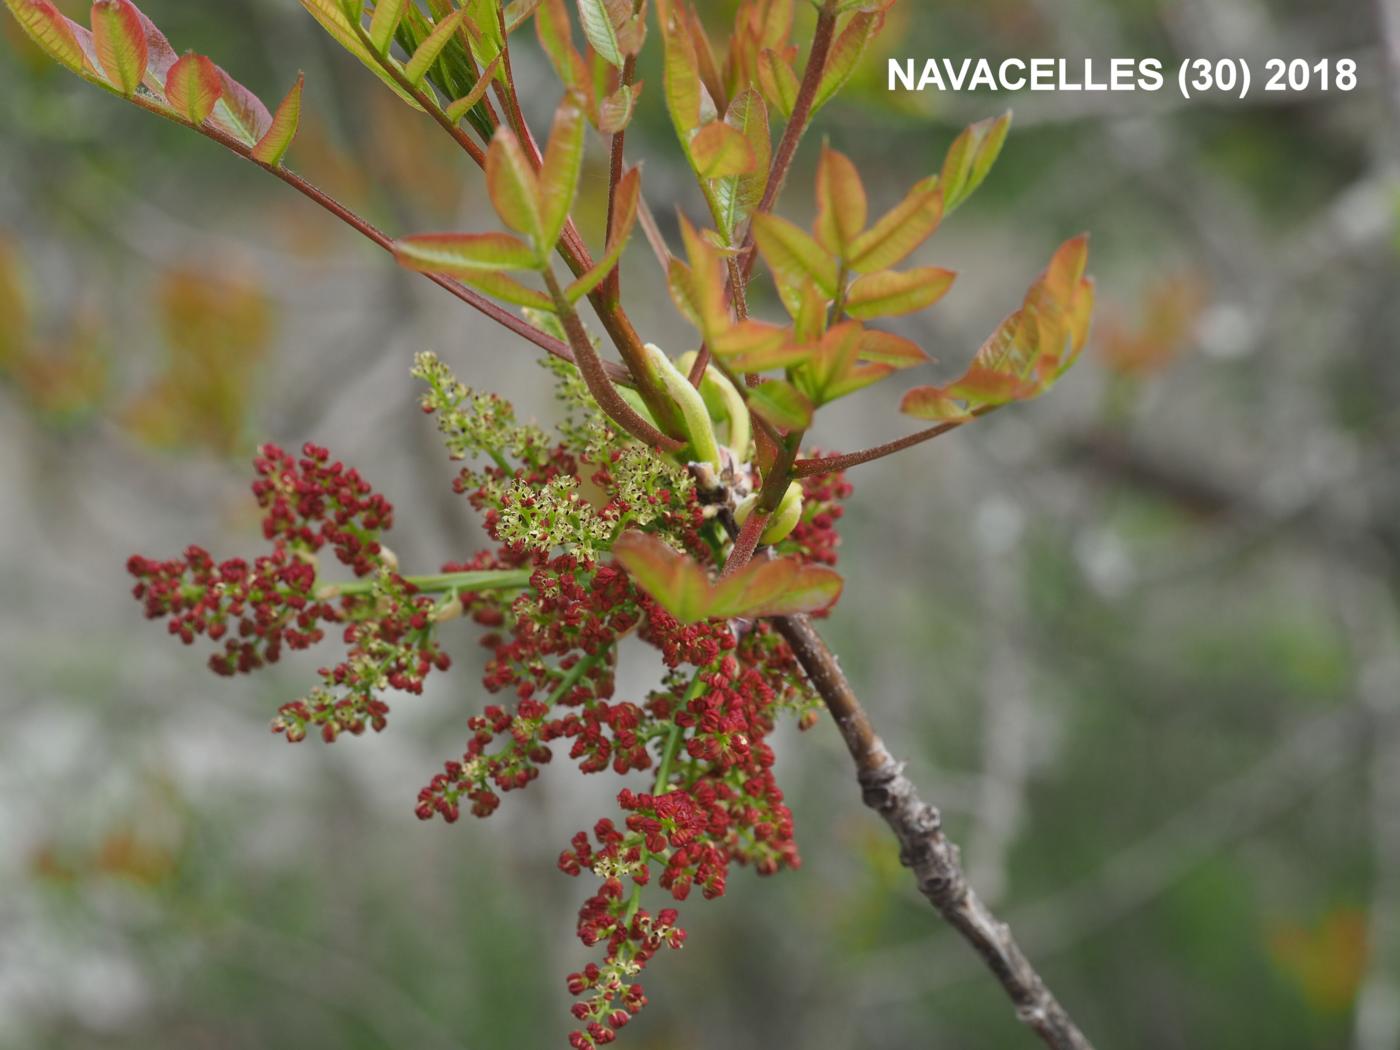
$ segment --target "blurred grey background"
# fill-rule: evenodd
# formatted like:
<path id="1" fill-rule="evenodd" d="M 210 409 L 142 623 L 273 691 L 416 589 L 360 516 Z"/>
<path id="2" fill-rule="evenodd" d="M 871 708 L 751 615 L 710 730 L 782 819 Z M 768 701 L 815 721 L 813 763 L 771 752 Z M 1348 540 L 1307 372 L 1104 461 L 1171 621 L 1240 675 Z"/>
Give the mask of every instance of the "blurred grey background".
<path id="1" fill-rule="evenodd" d="M 902 328 L 940 359 L 908 384 L 953 376 L 1066 236 L 1090 229 L 1101 305 L 1087 358 L 1050 396 L 851 475 L 843 603 L 823 628 L 884 735 L 946 817 L 975 881 L 1012 923 L 1051 984 L 1101 1048 L 1400 1048 L 1400 488 L 1397 484 L 1400 164 L 1400 14 L 1392 0 L 955 0 L 903 3 L 879 47 L 803 149 L 783 212 L 806 222 L 817 136 L 859 159 L 877 208 L 932 171 L 960 126 L 1014 105 L 1016 126 L 993 177 L 918 255 L 961 272 L 952 295 Z M 553 868 L 569 836 L 610 809 L 616 778 L 582 778 L 563 760 L 486 822 L 418 823 L 415 792 L 460 746 L 483 699 L 471 629 L 452 640 L 458 666 L 420 698 L 402 698 L 384 735 L 290 747 L 267 731 L 277 704 L 303 692 L 324 652 L 247 679 L 217 679 L 129 600 L 128 554 L 173 555 L 195 541 L 226 557 L 258 549 L 247 462 L 255 443 L 318 441 L 360 468 L 399 508 L 394 548 L 414 568 L 470 556 L 481 537 L 407 375 L 415 351 L 432 348 L 471 381 L 546 419 L 552 411 L 534 355 L 277 184 L 197 137 L 132 109 L 41 61 L 5 17 L 0 93 L 0 1047 L 482 1049 L 559 1046 L 570 1025 L 563 975 L 591 957 L 571 934 L 585 886 Z M 737 870 L 722 901 L 686 903 L 687 949 L 658 960 L 644 980 L 653 1004 L 623 1036 L 635 1049 L 906 1047 L 988 1050 L 1033 1045 L 980 965 L 918 897 L 884 830 L 861 806 L 839 737 L 827 725 L 779 736 L 779 774 L 795 811 L 805 867 L 766 881 Z M 307 117 L 289 162 L 396 233 L 484 223 L 480 175 L 323 36 L 294 0 L 145 1 L 177 48 L 205 51 L 268 100 L 307 71 Z M 1179 100 L 1175 95 L 888 95 L 885 56 L 1205 57 L 1356 59 L 1357 90 Z M 659 68 L 644 68 L 650 87 L 628 143 L 656 212 L 702 215 L 661 108 Z M 889 383 L 836 406 L 815 440 L 848 450 L 907 432 Z M 678 352 L 689 340 L 640 241 L 627 256 L 625 285 L 643 334 Z M 550 111 L 558 92 L 528 42 L 517 65 L 533 109 Z M 640 694 L 657 668 L 636 651 L 623 686 Z M 604 186 L 603 151 L 594 140 L 584 190 Z M 704 4 L 721 41 L 731 5 Z"/>

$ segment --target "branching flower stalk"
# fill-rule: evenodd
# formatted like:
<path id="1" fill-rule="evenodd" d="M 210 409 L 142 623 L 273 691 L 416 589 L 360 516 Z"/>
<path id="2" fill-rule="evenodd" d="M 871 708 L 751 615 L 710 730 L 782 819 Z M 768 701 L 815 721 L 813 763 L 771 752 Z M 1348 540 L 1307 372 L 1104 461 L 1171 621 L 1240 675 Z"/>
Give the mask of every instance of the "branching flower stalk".
<path id="1" fill-rule="evenodd" d="M 132 557 L 128 565 L 143 612 L 185 643 L 212 642 L 211 669 L 226 676 L 253 672 L 293 650 L 341 644 L 307 693 L 280 706 L 272 728 L 293 743 L 314 735 L 327 742 L 386 728 L 397 697 L 450 670 L 441 632 L 475 627 L 488 654 L 482 687 L 501 698 L 464 719 L 463 745 L 420 790 L 414 810 L 422 820 L 486 817 L 563 754 L 585 773 L 621 776 L 617 813 L 574 835 L 558 859 L 564 873 L 594 881 L 578 915 L 577 936 L 600 956 L 570 976 L 577 1050 L 610 1044 L 647 1001 L 637 976 L 661 950 L 685 943 L 675 907 L 649 908 L 654 895 L 721 897 L 735 862 L 767 875 L 801 864 L 768 738 L 783 715 L 810 729 L 825 706 L 854 757 L 863 799 L 887 821 L 924 895 L 983 958 L 1028 1026 L 1051 1048 L 1083 1050 L 1090 1044 L 969 885 L 934 808 L 920 801 L 814 627 L 842 592 L 836 566 L 846 469 L 900 452 L 1051 387 L 1082 351 L 1094 302 L 1084 236 L 1067 241 L 958 378 L 909 390 L 900 408 L 926 428 L 861 452 L 801 452 L 823 406 L 929 361 L 923 349 L 879 323 L 932 307 L 954 283 L 950 270 L 906 262 L 986 177 L 1006 137 L 1010 115 L 975 123 L 955 139 L 943 162 L 875 220 L 854 160 L 824 145 L 816 166 L 816 220 L 805 230 L 776 212 L 807 129 L 853 72 L 895 0 L 821 0 L 800 76 L 793 0 L 742 0 L 722 53 L 687 0 L 499 0 L 299 0 L 310 15 L 407 105 L 425 114 L 468 155 L 501 228 L 390 237 L 283 164 L 301 119 L 302 79 L 272 111 L 206 56 L 178 53 L 130 0 L 95 0 L 87 27 L 65 17 L 50 0 L 4 0 L 40 49 L 90 83 L 201 134 L 275 176 L 414 270 L 546 353 L 565 416 L 554 433 L 519 421 L 504 400 L 462 384 L 438 357 L 421 353 L 413 365 L 450 457 L 463 465 L 453 487 L 481 517 L 492 546 L 410 574 L 383 541 L 396 519 L 391 502 L 322 447 L 259 449 L 253 487 L 266 548 L 254 557 L 218 559 L 195 544 L 174 558 Z M 654 28 L 664 55 L 661 100 L 710 213 L 708 229 L 681 215 L 678 251 L 664 240 L 644 196 L 640 169 L 625 164 L 626 130 L 641 103 L 637 59 Z M 640 220 L 678 312 L 695 330 L 694 349 L 675 358 L 643 340 L 623 304 L 619 265 Z M 510 58 L 529 26 L 563 89 L 550 132 L 539 139 L 525 120 Z M 591 125 L 608 149 L 606 242 L 592 253 L 572 217 Z M 634 636 L 659 652 L 667 671 L 644 698 L 614 695 L 620 640 Z M 783 307 L 778 317 L 751 315 L 748 290 L 760 259 Z M 608 361 L 578 308 L 586 298 L 620 361 Z"/>

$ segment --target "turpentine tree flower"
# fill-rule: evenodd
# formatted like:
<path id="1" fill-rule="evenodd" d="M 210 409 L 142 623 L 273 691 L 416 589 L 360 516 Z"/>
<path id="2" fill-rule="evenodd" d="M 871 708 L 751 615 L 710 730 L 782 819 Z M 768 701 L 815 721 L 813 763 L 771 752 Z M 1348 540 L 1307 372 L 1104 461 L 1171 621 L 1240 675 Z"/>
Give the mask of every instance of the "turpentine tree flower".
<path id="1" fill-rule="evenodd" d="M 434 572 L 401 565 L 386 542 L 396 511 L 358 472 L 310 444 L 298 456 L 264 445 L 253 465 L 265 549 L 221 562 L 197 545 L 172 558 L 131 557 L 136 600 L 186 644 L 208 641 L 216 673 L 253 673 L 291 649 L 329 652 L 315 682 L 277 709 L 272 728 L 290 742 L 385 731 L 394 704 L 449 668 L 444 632 L 473 631 L 488 655 L 476 703 L 459 717 L 460 737 L 410 806 L 422 820 L 488 817 L 560 759 L 616 780 L 615 806 L 560 846 L 558 868 L 587 884 L 576 933 L 597 958 L 569 976 L 578 1050 L 609 1044 L 648 1000 L 637 977 L 655 956 L 685 944 L 677 904 L 723 896 L 736 864 L 764 876 L 800 866 L 796 822 L 781 790 L 770 736 L 785 716 L 809 729 L 827 709 L 854 758 L 863 799 L 886 819 L 925 896 L 982 955 L 1028 1025 L 1053 1048 L 1090 1045 L 968 884 L 935 809 L 921 802 L 812 624 L 838 601 L 841 504 L 853 495 L 843 471 L 926 442 L 1051 388 L 1083 350 L 1094 300 L 1084 236 L 1070 239 L 956 378 L 910 388 L 899 408 L 927 426 L 873 448 L 844 453 L 813 451 L 809 438 L 822 408 L 931 361 L 889 321 L 930 308 L 953 289 L 953 272 L 909 260 L 986 178 L 1008 134 L 1009 114 L 975 123 L 897 200 L 874 210 L 855 159 L 824 145 L 816 162 L 814 222 L 804 228 L 775 210 L 812 118 L 843 88 L 895 0 L 817 0 L 811 39 L 800 41 L 793 0 L 742 0 L 723 47 L 684 0 L 299 0 L 308 13 L 403 102 L 460 146 L 497 214 L 489 229 L 389 236 L 285 165 L 301 122 L 303 78 L 271 109 L 206 55 L 178 52 L 131 0 L 95 0 L 84 26 L 46 0 L 4 0 L 40 49 L 86 81 L 208 138 L 281 181 L 465 304 L 549 355 L 565 417 L 554 433 L 521 421 L 502 398 L 464 385 L 440 359 L 423 353 L 413 366 L 450 458 L 462 464 L 453 488 L 480 517 L 491 544 L 484 551 L 448 551 Z M 708 213 L 701 223 L 682 213 L 673 247 L 651 214 L 640 167 L 628 163 L 627 129 L 642 105 L 663 107 Z M 642 226 L 692 343 L 671 354 L 642 336 L 627 308 L 619 263 Z M 535 46 L 559 83 L 551 128 L 538 137 L 524 117 L 511 54 Z M 591 248 L 572 217 L 590 137 L 607 148 L 606 231 Z M 628 636 L 658 651 L 666 671 L 646 696 L 618 696 L 616 671 Z M 662 83 L 642 94 L 637 60 L 649 43 L 661 52 Z M 750 309 L 751 282 L 762 272 L 778 294 L 768 317 Z"/>

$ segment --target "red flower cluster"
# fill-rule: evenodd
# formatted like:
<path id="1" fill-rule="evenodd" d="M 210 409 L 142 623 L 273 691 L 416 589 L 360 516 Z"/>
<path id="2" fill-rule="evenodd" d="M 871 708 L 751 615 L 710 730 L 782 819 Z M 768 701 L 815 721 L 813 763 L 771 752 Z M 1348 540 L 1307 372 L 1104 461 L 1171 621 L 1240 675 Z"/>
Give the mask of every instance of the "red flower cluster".
<path id="1" fill-rule="evenodd" d="M 368 727 L 380 732 L 385 726 L 390 707 L 381 697 L 385 687 L 413 694 L 421 694 L 424 680 L 431 670 L 447 671 L 451 660 L 435 640 L 435 600 L 415 593 L 415 588 L 396 574 L 386 572 L 367 601 L 346 600 L 344 639 L 348 647 L 347 658 L 331 668 L 320 669 L 322 683 L 306 697 L 282 705 L 272 727 L 293 743 L 304 739 L 310 726 L 319 726 L 323 740 L 331 743 L 343 732 L 360 735 Z"/>
<path id="2" fill-rule="evenodd" d="M 580 910 L 578 934 L 584 945 L 605 944 L 602 966 L 571 976 L 571 990 L 590 997 L 575 1006 L 575 1015 L 589 1023 L 573 1035 L 575 1048 L 610 1042 L 619 1012 L 629 1017 L 641 988 L 632 979 L 655 954 L 654 941 L 641 936 L 639 893 L 653 878 L 678 901 L 685 901 L 696 888 L 708 900 L 724 894 L 731 862 L 752 863 L 761 875 L 800 865 L 791 817 L 772 773 L 774 755 L 766 741 L 780 708 L 801 706 L 807 698 L 789 648 L 763 626 L 736 637 L 725 624 L 703 624 L 684 628 L 651 606 L 641 634 L 668 655 L 668 662 L 699 666 L 693 677 L 673 672 L 668 689 L 651 696 L 640 732 L 663 741 L 654 791 L 642 794 L 624 787 L 617 800 L 626 817 L 622 829 L 606 818 L 593 826 L 593 841 L 581 830 L 558 859 L 561 870 L 575 877 L 590 869 L 603 883 Z M 668 930 L 681 934 L 672 911 L 660 913 Z M 625 878 L 634 884 L 629 897 L 622 892 Z"/>
<path id="3" fill-rule="evenodd" d="M 254 489 L 272 551 L 249 564 L 237 559 L 218 564 L 198 547 L 172 562 L 131 559 L 138 600 L 188 643 L 201 634 L 226 644 L 211 662 L 220 672 L 247 671 L 323 639 L 327 623 L 338 627 L 348 650 L 309 695 L 282 705 L 273 728 L 298 741 L 316 729 L 325 740 L 385 727 L 387 689 L 419 693 L 428 674 L 450 665 L 436 638 L 441 621 L 464 613 L 480 627 L 489 653 L 482 682 L 499 699 L 468 719 L 466 748 L 418 793 L 417 816 L 455 822 L 464 808 L 482 818 L 499 808 L 502 793 L 529 785 L 562 747 L 583 773 L 647 774 L 649 789 L 626 784 L 617 796 L 621 817 L 576 834 L 558 862 L 567 875 L 593 874 L 599 885 L 579 909 L 577 936 L 604 956 L 568 977 L 580 1026 L 570 1037 L 578 1050 L 607 1044 L 647 1000 L 636 978 L 662 946 L 680 947 L 686 937 L 673 907 L 652 914 L 641 906 L 642 888 L 656 884 L 676 901 L 722 896 L 734 862 L 766 875 L 800 864 L 791 815 L 774 775 L 769 737 L 784 710 L 810 725 L 818 704 L 786 643 L 763 621 L 679 623 L 605 557 L 613 537 L 629 526 L 658 534 L 715 568 L 728 542 L 713 508 L 706 509 L 687 475 L 626 443 L 548 444 L 494 402 L 483 402 L 476 417 L 457 412 L 446 431 L 466 450 L 490 451 L 493 466 L 464 470 L 454 485 L 482 515 L 496 548 L 442 569 L 445 574 L 499 573 L 520 581 L 502 590 L 461 591 L 433 583 L 442 603 L 400 573 L 380 537 L 393 521 L 393 508 L 360 477 L 312 445 L 297 459 L 270 445 L 261 450 Z M 781 548 L 815 563 L 835 564 L 840 505 L 851 489 L 837 476 L 804 481 L 805 515 Z M 630 633 L 655 648 L 668 670 L 661 686 L 637 702 L 614 697 L 618 642 Z M 328 549 L 361 580 L 334 586 L 317 581 L 317 556 Z"/>
<path id="4" fill-rule="evenodd" d="M 220 674 L 246 673 L 278 660 L 284 646 L 302 650 L 324 638 L 321 622 L 336 619 L 334 607 L 313 597 L 316 575 L 313 566 L 295 558 L 283 547 L 250 563 L 234 558 L 217 564 L 205 549 L 191 545 L 180 559 L 160 561 L 133 555 L 126 568 L 138 581 L 133 591 L 149 619 L 167 618 L 169 632 L 190 645 L 200 635 L 225 646 L 210 656 L 210 668 Z"/>
<path id="5" fill-rule="evenodd" d="M 167 619 L 169 631 L 190 645 L 200 635 L 225 645 L 210 657 L 210 667 L 220 674 L 245 673 L 277 661 L 285 648 L 304 649 L 323 640 L 328 623 L 340 626 L 348 650 L 345 660 L 320 672 L 324 683 L 305 698 L 283 705 L 272 727 L 294 741 L 304 738 L 310 726 L 319 726 L 324 739 L 383 727 L 388 709 L 380 694 L 388 687 L 417 694 L 430 669 L 446 670 L 449 660 L 432 638 L 434 602 L 397 575 L 379 536 L 393 524 L 393 506 L 354 470 L 330 460 L 328 450 L 308 443 L 299 459 L 270 444 L 262 447 L 253 463 L 258 476 L 251 489 L 263 513 L 262 529 L 273 550 L 251 562 L 236 558 L 217 563 L 204 548 L 190 546 L 181 559 L 161 561 L 133 555 L 127 569 L 138 581 L 133 591 L 149 619 Z M 327 547 L 360 578 L 377 573 L 376 581 L 353 594 L 320 593 L 315 555 Z"/>
<path id="6" fill-rule="evenodd" d="M 624 887 L 618 878 L 608 878 L 597 893 L 583 904 L 579 918 L 579 935 L 585 944 L 607 943 L 605 964 L 589 963 L 579 972 L 568 974 L 567 985 L 572 995 L 584 997 L 572 1007 L 573 1016 L 585 1027 L 570 1034 L 570 1047 L 580 1050 L 611 1043 L 620 1031 L 648 1002 L 641 984 L 629 979 L 642 970 L 661 947 L 681 948 L 687 936 L 676 924 L 678 913 L 672 908 L 661 909 L 654 918 L 633 899 L 624 898 Z"/>
<path id="7" fill-rule="evenodd" d="M 502 792 L 524 787 L 551 761 L 555 741 L 569 741 L 569 755 L 586 774 L 611 769 L 622 776 L 659 767 L 651 793 L 621 790 L 622 828 L 607 818 L 577 836 L 559 858 L 560 869 L 575 877 L 588 869 L 602 881 L 579 912 L 578 935 L 585 946 L 603 945 L 605 958 L 568 978 L 582 1028 L 572 1034 L 573 1047 L 607 1044 L 646 1000 L 635 978 L 663 942 L 678 947 L 684 937 L 670 908 L 653 920 L 640 905 L 640 889 L 654 881 L 681 902 L 697 889 L 707 900 L 724 894 L 732 862 L 752 865 L 761 875 L 800 865 L 790 814 L 773 774 L 774 755 L 767 741 L 780 711 L 791 710 L 809 725 L 816 706 L 788 645 L 765 625 L 680 624 L 615 567 L 514 539 L 502 529 L 503 515 L 520 510 L 502 496 L 503 486 L 522 478 L 536 492 L 558 477 L 579 477 L 582 462 L 561 445 L 511 476 L 500 466 L 462 474 L 457 486 L 484 515 L 489 535 L 503 545 L 494 556 L 478 556 L 471 569 L 532 565 L 531 589 L 507 600 L 492 594 L 470 595 L 471 616 L 488 629 L 482 641 L 492 652 L 483 681 L 489 692 L 514 694 L 513 704 L 493 704 L 467 722 L 472 735 L 460 760 L 449 761 L 419 794 L 417 814 L 456 821 L 464 804 L 478 817 L 497 810 Z M 836 523 L 851 488 L 838 476 L 807 481 L 807 513 L 785 545 L 812 561 L 836 563 Z M 714 562 L 714 550 L 703 534 L 708 519 L 692 488 L 682 496 L 664 487 L 641 496 L 656 522 L 651 526 L 703 561 Z M 616 642 L 634 628 L 671 670 L 665 686 L 640 705 L 613 698 Z M 588 477 L 600 493 L 598 515 L 617 523 L 639 508 L 620 494 L 616 452 Z M 546 515 L 533 523 L 536 535 L 555 535 L 560 524 Z M 525 496 L 533 512 L 543 501 Z"/>
<path id="8" fill-rule="evenodd" d="M 842 471 L 800 479 L 804 500 L 804 512 L 801 519 L 785 542 L 793 544 L 807 561 L 835 567 L 837 561 L 837 550 L 840 540 L 836 525 L 845 512 L 840 503 L 849 499 L 854 490 Z M 820 456 L 821 452 L 813 452 L 813 456 Z"/>
<path id="9" fill-rule="evenodd" d="M 644 743 L 635 732 L 643 712 L 632 703 L 612 704 L 616 640 L 635 627 L 640 617 L 639 596 L 624 573 L 565 554 L 549 560 L 538 554 L 529 589 L 506 604 L 493 595 L 468 595 L 474 619 L 493 629 L 481 640 L 493 651 L 483 681 L 490 692 L 514 691 L 516 701 L 511 712 L 493 704 L 467 722 L 472 735 L 461 761 L 451 761 L 419 794 L 417 813 L 423 820 L 439 815 L 450 821 L 457 819 L 462 797 L 469 799 L 473 814 L 486 817 L 500 805 L 498 793 L 523 787 L 539 775 L 539 766 L 553 758 L 548 743 L 561 738 L 574 740 L 570 755 L 585 773 L 614 767 L 619 773 L 650 766 Z"/>
<path id="10" fill-rule="evenodd" d="M 390 503 L 372 489 L 356 470 L 346 468 L 338 461 L 330 463 L 328 449 L 307 443 L 299 460 L 272 444 L 263 445 L 253 465 L 259 476 L 251 488 L 264 514 L 262 525 L 265 538 L 275 543 L 277 548 L 314 553 L 329 545 L 342 563 L 352 568 L 356 576 L 365 577 L 380 567 L 383 553 L 377 536 L 393 526 L 393 509 Z"/>

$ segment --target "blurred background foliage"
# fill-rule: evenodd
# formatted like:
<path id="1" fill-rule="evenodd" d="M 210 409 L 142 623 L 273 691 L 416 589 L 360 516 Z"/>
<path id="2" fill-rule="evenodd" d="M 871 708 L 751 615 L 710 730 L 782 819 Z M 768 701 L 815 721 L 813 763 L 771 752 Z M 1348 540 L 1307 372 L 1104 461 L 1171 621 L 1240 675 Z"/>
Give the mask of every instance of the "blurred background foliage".
<path id="1" fill-rule="evenodd" d="M 1400 662 L 1396 641 L 1400 555 L 1397 81 L 1385 62 L 1387 2 L 1276 0 L 906 0 L 846 97 L 823 112 L 820 131 L 859 161 L 877 207 L 932 170 L 960 126 L 1014 104 L 1017 125 L 992 179 L 920 255 L 963 274 L 947 301 L 905 326 L 953 376 L 1063 237 L 1090 228 L 1102 303 L 1091 356 L 1049 397 L 857 473 L 845 539 L 847 594 L 825 630 L 887 739 L 945 814 L 973 875 L 1100 1047 L 1396 1050 L 1400 1040 Z M 420 825 L 411 815 L 416 789 L 465 739 L 465 717 L 483 704 L 470 631 L 457 640 L 458 673 L 407 702 L 385 736 L 290 749 L 267 733 L 267 718 L 314 673 L 315 656 L 251 679 L 217 680 L 131 605 L 123 566 L 128 553 L 173 554 L 193 540 L 229 556 L 256 548 L 246 460 L 258 440 L 325 442 L 382 488 L 400 509 L 395 549 L 417 566 L 468 556 L 481 539 L 407 377 L 413 351 L 434 349 L 468 380 L 548 416 L 532 355 L 260 174 L 185 131 L 125 107 L 39 59 L 7 18 L 0 74 L 0 576 L 0 1045 L 18 1048 L 474 1048 L 559 1046 L 569 1021 L 562 976 L 585 957 L 570 931 L 582 887 L 553 870 L 558 851 L 616 787 L 557 768 L 486 822 Z M 780 737 L 780 772 L 798 821 L 805 868 L 762 884 L 740 872 L 722 902 L 687 904 L 688 948 L 648 974 L 652 1007 L 626 1035 L 637 1049 L 932 1046 L 976 1050 L 1029 1045 L 994 984 L 925 906 L 859 799 L 836 733 Z M 481 182 L 451 147 L 332 46 L 293 0 L 145 1 L 175 45 L 207 51 L 265 98 L 307 70 L 307 115 L 289 163 L 395 232 L 469 227 L 483 217 Z M 1197 99 L 1160 95 L 913 96 L 886 92 L 883 56 L 1248 57 L 1356 58 L 1357 91 Z M 660 70 L 643 68 L 649 88 L 628 146 L 656 212 L 702 214 L 660 106 Z M 625 285 L 643 333 L 678 352 L 686 336 L 641 245 L 626 260 Z M 822 447 L 852 449 L 904 431 L 885 389 L 832 410 Z M 549 113 L 558 93 L 530 45 L 516 65 L 535 112 Z M 811 146 L 790 184 L 786 213 L 810 216 Z M 634 660 L 622 685 L 640 695 L 657 669 Z M 602 150 L 591 150 L 584 190 L 606 185 Z M 731 5 L 703 4 L 718 33 Z"/>

